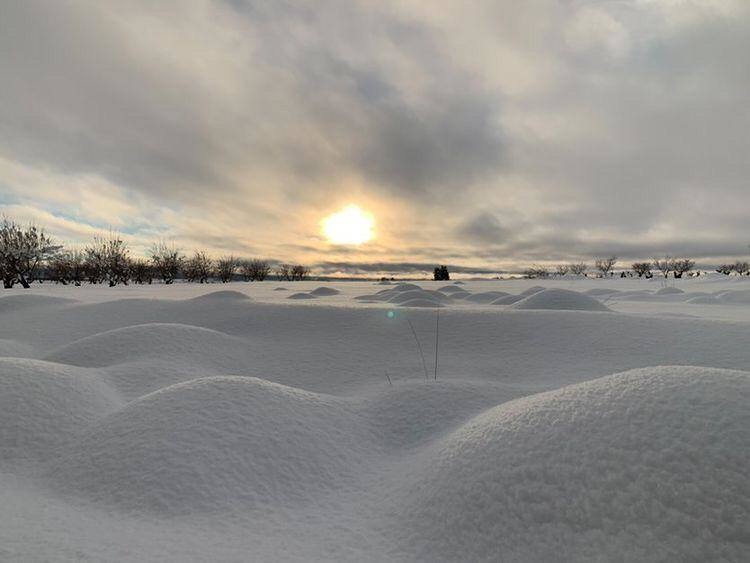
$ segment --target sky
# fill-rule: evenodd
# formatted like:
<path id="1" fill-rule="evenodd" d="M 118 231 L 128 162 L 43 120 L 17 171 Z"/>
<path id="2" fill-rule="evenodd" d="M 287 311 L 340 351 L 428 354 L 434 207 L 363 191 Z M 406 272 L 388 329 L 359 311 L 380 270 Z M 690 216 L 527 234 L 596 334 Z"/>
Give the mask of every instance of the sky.
<path id="1" fill-rule="evenodd" d="M 37 223 L 61 241 L 75 246 L 109 230 L 122 233 L 135 253 L 144 253 L 154 240 L 173 241 L 183 249 L 305 263 L 321 274 L 349 275 L 426 270 L 441 262 L 458 271 L 488 273 L 614 254 L 624 263 L 669 254 L 713 264 L 750 254 L 750 6 L 746 0 L 511 0 L 477 1 L 242 0 L 84 1 L 11 0 L 0 3 L 0 214 Z M 374 217 L 374 239 L 361 245 L 334 244 L 323 235 L 323 218 L 353 204 Z"/>

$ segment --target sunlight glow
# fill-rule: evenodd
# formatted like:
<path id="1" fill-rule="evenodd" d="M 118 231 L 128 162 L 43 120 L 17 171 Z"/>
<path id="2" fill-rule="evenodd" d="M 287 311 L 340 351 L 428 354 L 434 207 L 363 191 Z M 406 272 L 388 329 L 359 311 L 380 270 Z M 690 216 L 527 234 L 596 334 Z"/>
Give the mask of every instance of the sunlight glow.
<path id="1" fill-rule="evenodd" d="M 364 211 L 359 207 L 355 205 L 349 205 L 343 209 L 326 217 L 322 223 L 322 227 L 323 233 L 330 243 L 338 245 L 359 245 L 369 241 L 374 237 L 374 226 L 375 222 L 372 214 Z"/>

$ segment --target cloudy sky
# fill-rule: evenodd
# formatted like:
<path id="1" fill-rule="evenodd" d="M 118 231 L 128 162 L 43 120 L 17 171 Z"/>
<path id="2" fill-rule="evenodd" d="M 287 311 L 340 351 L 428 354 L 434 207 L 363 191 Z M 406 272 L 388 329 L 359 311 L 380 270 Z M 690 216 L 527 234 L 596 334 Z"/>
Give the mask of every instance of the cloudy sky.
<path id="1" fill-rule="evenodd" d="M 42 224 L 60 240 L 78 244 L 109 228 L 121 232 L 140 253 L 155 239 L 175 240 L 182 248 L 307 262 L 326 274 L 387 271 L 440 262 L 485 272 L 613 253 L 628 261 L 666 253 L 690 256 L 708 264 L 750 253 L 750 3 L 746 0 L 503 0 L 487 1 L 167 0 L 87 1 L 7 0 L 0 5 L 0 213 Z M 375 239 L 361 246 L 334 246 L 321 235 L 321 219 L 351 203 L 375 215 Z"/>

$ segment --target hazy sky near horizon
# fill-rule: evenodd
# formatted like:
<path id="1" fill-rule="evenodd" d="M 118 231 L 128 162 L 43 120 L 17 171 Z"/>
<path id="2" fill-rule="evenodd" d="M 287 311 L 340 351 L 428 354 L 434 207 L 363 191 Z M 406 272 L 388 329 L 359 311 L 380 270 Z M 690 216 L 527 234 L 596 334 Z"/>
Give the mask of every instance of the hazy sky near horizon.
<path id="1" fill-rule="evenodd" d="M 183 248 L 308 262 L 326 273 L 392 270 L 436 262 L 493 270 L 537 262 L 569 260 L 614 253 L 626 260 L 662 254 L 689 255 L 709 263 L 748 253 L 750 197 L 750 3 L 745 0 L 683 0 L 373 1 L 134 0 L 118 2 L 10 0 L 0 6 L 0 213 L 38 222 L 63 241 L 77 243 L 110 228 L 123 233 L 138 252 L 156 238 L 173 239 Z M 358 247 L 333 246 L 321 235 L 320 220 L 351 203 L 374 214 L 376 238 Z"/>

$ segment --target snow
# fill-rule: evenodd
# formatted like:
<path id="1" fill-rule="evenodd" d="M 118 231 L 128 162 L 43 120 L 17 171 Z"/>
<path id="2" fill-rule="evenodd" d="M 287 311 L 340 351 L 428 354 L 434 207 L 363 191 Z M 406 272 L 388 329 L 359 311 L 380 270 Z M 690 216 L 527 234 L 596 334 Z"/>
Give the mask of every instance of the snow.
<path id="1" fill-rule="evenodd" d="M 599 301 L 585 294 L 569 290 L 555 288 L 535 292 L 523 299 L 512 305 L 512 309 L 539 310 L 566 310 L 589 311 L 609 311 L 609 309 Z"/>
<path id="2" fill-rule="evenodd" d="M 747 370 L 750 279 L 705 276 L 669 282 L 631 279 L 438 282 L 271 282 L 104 287 L 38 286 L 0 296 L 0 561 L 230 561 L 253 560 L 294 561 L 550 561 L 747 561 L 750 557 L 750 375 Z M 436 307 L 440 307 L 439 366 L 435 370 Z"/>

